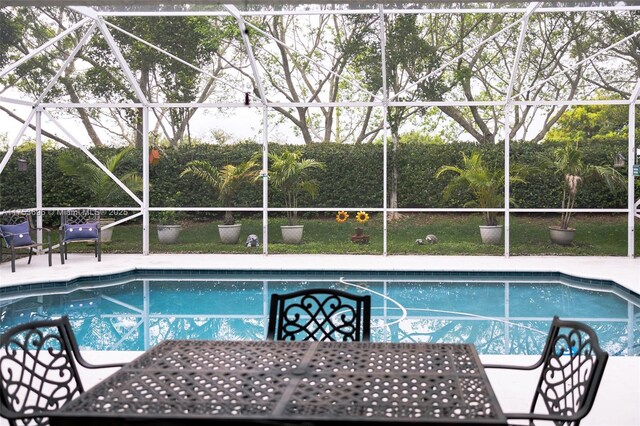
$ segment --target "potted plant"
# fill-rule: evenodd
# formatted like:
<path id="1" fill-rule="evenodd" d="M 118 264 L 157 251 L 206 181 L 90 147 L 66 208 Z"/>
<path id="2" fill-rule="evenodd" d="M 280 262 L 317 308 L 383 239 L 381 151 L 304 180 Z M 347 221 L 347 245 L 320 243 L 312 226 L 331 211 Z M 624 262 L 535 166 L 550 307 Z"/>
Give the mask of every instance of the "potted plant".
<path id="1" fill-rule="evenodd" d="M 444 196 L 447 200 L 454 190 L 461 187 L 470 189 L 476 199 L 465 204 L 465 207 L 494 208 L 501 208 L 504 204 L 504 171 L 500 169 L 492 170 L 484 163 L 481 152 L 474 152 L 468 157 L 463 153 L 462 167 L 448 165 L 440 167 L 436 173 L 436 178 L 440 178 L 444 173 L 451 172 L 457 174 L 448 183 L 444 189 Z M 482 213 L 486 224 L 480 226 L 480 232 L 483 243 L 488 244 L 499 244 L 502 238 L 502 225 L 498 225 L 498 211 L 486 211 Z M 515 171 L 510 174 L 510 182 L 525 182 Z"/>
<path id="2" fill-rule="evenodd" d="M 564 146 L 556 149 L 551 159 L 544 159 L 546 165 L 562 180 L 562 194 L 561 209 L 574 209 L 580 186 L 586 178 L 600 178 L 607 186 L 612 191 L 626 183 L 625 177 L 611 166 L 598 166 L 585 164 L 582 153 L 579 148 L 577 143 L 567 142 Z M 568 245 L 572 243 L 576 229 L 569 227 L 573 212 L 569 210 L 561 213 L 560 226 L 549 226 L 551 242 L 561 245 Z"/>
<path id="3" fill-rule="evenodd" d="M 110 207 L 117 203 L 123 196 L 123 189 L 99 167 L 74 151 L 67 150 L 58 157 L 58 166 L 63 173 L 79 180 L 90 196 L 91 206 Z M 143 187 L 142 177 L 134 171 L 126 173 L 119 177 L 121 182 L 134 193 L 142 191 Z M 122 160 L 133 151 L 133 147 L 128 147 L 111 156 L 104 162 L 104 166 L 114 175 L 117 167 Z M 106 217 L 101 214 L 100 218 L 101 230 L 101 242 L 110 242 L 113 228 L 104 228 L 104 225 L 112 223 L 115 219 Z"/>
<path id="4" fill-rule="evenodd" d="M 269 182 L 276 188 L 280 190 L 284 196 L 284 204 L 287 209 L 297 209 L 300 196 L 305 193 L 314 198 L 317 194 L 318 187 L 317 183 L 309 178 L 309 174 L 315 169 L 324 169 L 326 164 L 312 159 L 305 159 L 300 151 L 285 151 L 280 154 L 272 153 L 269 154 Z M 281 226 L 282 237 L 284 243 L 295 244 L 301 243 L 303 234 L 304 225 L 297 225 L 297 211 L 291 210 L 287 210 L 287 225 Z"/>
<path id="5" fill-rule="evenodd" d="M 233 207 L 234 203 L 234 196 L 239 188 L 245 184 L 255 182 L 259 176 L 259 172 L 256 161 L 252 159 L 237 165 L 228 164 L 217 169 L 208 162 L 201 160 L 195 160 L 188 163 L 185 169 L 181 173 L 180 177 L 190 174 L 195 175 L 217 192 L 221 203 L 226 207 Z M 222 243 L 231 244 L 237 244 L 240 238 L 241 228 L 242 224 L 236 222 L 231 210 L 226 210 L 224 216 L 223 224 L 218 225 L 220 239 Z"/>
<path id="6" fill-rule="evenodd" d="M 176 212 L 172 210 L 167 210 L 158 212 L 157 234 L 159 242 L 163 244 L 172 244 L 176 242 L 182 229 L 182 225 L 178 223 L 176 216 Z"/>

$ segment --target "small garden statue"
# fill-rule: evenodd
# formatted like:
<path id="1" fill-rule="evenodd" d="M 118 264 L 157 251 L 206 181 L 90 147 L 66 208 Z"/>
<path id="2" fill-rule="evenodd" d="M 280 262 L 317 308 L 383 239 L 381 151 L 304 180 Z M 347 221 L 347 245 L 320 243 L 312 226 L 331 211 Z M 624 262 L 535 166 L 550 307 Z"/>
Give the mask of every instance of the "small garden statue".
<path id="1" fill-rule="evenodd" d="M 430 234 L 425 237 L 425 241 L 430 244 L 435 244 L 438 242 L 438 238 L 434 235 L 432 234 Z"/>
<path id="2" fill-rule="evenodd" d="M 259 241 L 258 236 L 254 234 L 250 234 L 247 238 L 245 243 L 246 247 L 259 247 Z"/>

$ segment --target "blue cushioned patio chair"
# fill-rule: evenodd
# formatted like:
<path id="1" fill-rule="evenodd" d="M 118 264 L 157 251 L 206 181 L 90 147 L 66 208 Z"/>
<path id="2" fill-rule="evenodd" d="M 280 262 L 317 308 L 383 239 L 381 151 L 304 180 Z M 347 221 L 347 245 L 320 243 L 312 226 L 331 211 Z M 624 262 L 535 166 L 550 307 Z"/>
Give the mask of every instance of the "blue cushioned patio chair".
<path id="1" fill-rule="evenodd" d="M 553 320 L 541 358 L 533 366 L 517 366 L 486 364 L 484 368 L 495 368 L 521 370 L 534 370 L 541 367 L 540 377 L 534 393 L 529 413 L 505 413 L 506 419 L 526 419 L 529 425 L 535 425 L 534 420 L 544 421 L 544 424 L 551 424 L 567 426 L 578 426 L 580 422 L 591 410 L 601 381 L 608 358 L 608 354 L 600 348 L 597 336 L 592 328 L 582 322 L 561 320 L 556 316 Z"/>
<path id="2" fill-rule="evenodd" d="M 61 263 L 64 264 L 67 257 L 67 247 L 68 243 L 83 242 L 90 242 L 94 243 L 95 257 L 101 262 L 101 239 L 100 214 L 100 210 L 84 209 L 63 211 L 61 216 L 60 237 L 60 249 Z"/>
<path id="3" fill-rule="evenodd" d="M 2 260 L 3 252 L 3 248 L 9 250 L 11 257 L 11 271 L 15 272 L 16 251 L 21 250 L 28 250 L 29 254 L 28 264 L 31 263 L 32 254 L 37 251 L 38 247 L 46 248 L 48 256 L 48 265 L 52 267 L 52 255 L 50 231 L 48 228 L 38 228 L 33 224 L 32 215 L 22 212 L 6 212 L 0 214 L 0 263 Z M 35 233 L 40 229 L 45 232 L 45 240 L 42 244 L 38 244 Z"/>
<path id="4" fill-rule="evenodd" d="M 281 295 L 277 294 L 272 294 L 267 335 L 267 339 L 275 340 L 348 341 L 370 341 L 371 298 L 367 295 L 359 296 L 336 289 L 308 289 Z"/>
<path id="5" fill-rule="evenodd" d="M 5 331 L 0 337 L 0 415 L 9 420 L 10 426 L 25 425 L 49 425 L 48 416 L 84 391 L 77 365 L 90 369 L 123 367 L 121 363 L 98 365 L 91 364 L 82 357 L 74 334 L 67 317 L 63 315 L 61 319 L 36 321 L 16 326 Z"/>

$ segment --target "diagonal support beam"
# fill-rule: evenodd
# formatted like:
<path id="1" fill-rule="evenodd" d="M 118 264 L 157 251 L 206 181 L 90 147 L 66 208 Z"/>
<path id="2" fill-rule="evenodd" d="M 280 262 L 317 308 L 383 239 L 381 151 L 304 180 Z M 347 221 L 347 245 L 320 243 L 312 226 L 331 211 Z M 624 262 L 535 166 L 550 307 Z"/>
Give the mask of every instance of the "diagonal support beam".
<path id="1" fill-rule="evenodd" d="M 510 102 L 512 98 L 513 90 L 515 84 L 518 66 L 522 53 L 523 46 L 528 27 L 530 17 L 534 13 L 536 9 L 540 7 L 542 3 L 536 2 L 529 5 L 523 17 L 522 22 L 521 30 L 515 55 L 508 88 L 506 94 L 506 102 Z"/>
<path id="2" fill-rule="evenodd" d="M 392 100 L 416 87 L 421 83 L 429 79 L 460 59 L 466 56 L 482 46 L 493 40 L 503 33 L 518 25 L 523 21 L 524 17 L 523 17 L 510 24 L 506 27 L 463 52 L 463 53 L 448 61 L 440 67 L 421 78 L 401 91 L 391 96 L 389 100 Z"/>
<path id="3" fill-rule="evenodd" d="M 291 51 L 329 73 L 330 74 L 335 76 L 359 89 L 365 93 L 372 96 L 376 99 L 380 99 L 380 97 L 376 95 L 369 90 L 368 89 L 352 79 L 343 76 L 327 67 L 320 62 L 302 53 L 301 53 L 287 45 L 283 42 L 267 32 L 245 20 L 246 25 L 268 38 L 272 41 L 282 46 L 289 51 Z"/>
<path id="4" fill-rule="evenodd" d="M 77 6 L 69 8 L 94 20 L 105 40 L 109 46 L 126 78 L 136 94 L 138 101 L 146 105 L 148 102 L 133 73 L 123 56 L 121 51 L 102 18 L 92 9 L 88 7 Z"/>
<path id="5" fill-rule="evenodd" d="M 73 32 L 91 20 L 89 18 L 85 18 L 59 34 L 26 55 L 19 60 L 15 62 L 3 69 L 0 73 L 0 78 L 3 78 L 7 74 L 24 63 L 32 58 L 72 32 Z"/>
<path id="6" fill-rule="evenodd" d="M 57 83 L 60 77 L 75 58 L 77 54 L 80 50 L 89 40 L 93 34 L 96 27 L 95 23 L 93 23 L 69 55 L 60 68 L 44 89 L 40 95 L 35 102 L 36 104 L 40 104 L 49 92 L 53 86 Z"/>
<path id="7" fill-rule="evenodd" d="M 515 98 L 521 96 L 527 92 L 538 88 L 549 81 L 561 74 L 564 74 L 575 69 L 581 65 L 604 53 L 605 53 L 619 45 L 635 37 L 640 34 L 640 30 L 639 30 L 609 46 L 578 62 L 567 68 L 562 70 L 543 80 L 523 90 L 517 94 L 513 96 Z"/>
<path id="8" fill-rule="evenodd" d="M 34 107 L 27 118 L 24 122 L 16 136 L 12 142 L 9 146 L 5 155 L 0 163 L 0 174 L 1 174 L 13 153 L 17 145 L 24 134 L 29 125 L 36 113 L 36 109 Z"/>
<path id="9" fill-rule="evenodd" d="M 240 12 L 235 6 L 231 5 L 223 5 L 237 21 L 239 26 L 243 42 L 245 46 L 253 73 L 255 78 L 256 84 L 262 104 L 266 105 L 267 101 L 262 82 L 261 76 L 259 72 L 251 44 L 248 37 L 248 31 L 243 18 L 241 17 Z"/>
<path id="10" fill-rule="evenodd" d="M 227 86 L 232 89 L 244 94 L 246 90 L 235 86 L 216 76 L 212 73 L 196 66 L 147 41 L 105 20 L 106 25 L 122 33 L 171 58 L 203 74 L 208 76 L 213 79 Z"/>

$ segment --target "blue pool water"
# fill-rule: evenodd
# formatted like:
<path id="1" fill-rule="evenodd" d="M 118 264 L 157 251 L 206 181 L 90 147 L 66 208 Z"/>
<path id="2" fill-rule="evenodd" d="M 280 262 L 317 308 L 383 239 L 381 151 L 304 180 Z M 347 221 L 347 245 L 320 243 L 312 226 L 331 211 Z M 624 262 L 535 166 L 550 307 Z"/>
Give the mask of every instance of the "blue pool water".
<path id="1" fill-rule="evenodd" d="M 46 289 L 30 286 L 18 289 L 4 288 L 0 294 L 0 332 L 14 325 L 30 320 L 68 315 L 82 348 L 96 350 L 144 350 L 166 339 L 264 340 L 271 294 L 288 292 L 306 288 L 329 287 L 372 296 L 372 340 L 410 342 L 421 341 L 474 343 L 481 354 L 540 354 L 552 316 L 583 321 L 595 329 L 604 348 L 612 355 L 640 356 L 640 300 L 638 296 L 608 282 L 576 280 L 557 274 L 462 275 L 423 273 L 280 273 L 181 273 L 135 272 L 116 277 L 83 279 L 68 283 L 58 283 Z"/>

